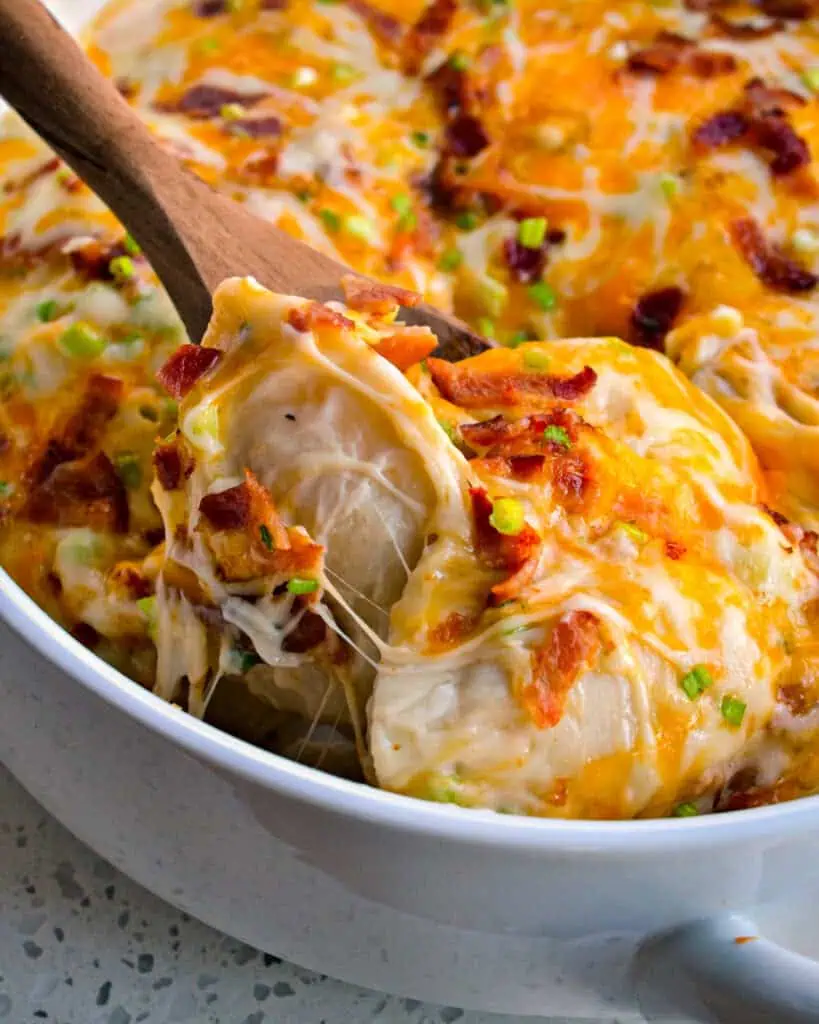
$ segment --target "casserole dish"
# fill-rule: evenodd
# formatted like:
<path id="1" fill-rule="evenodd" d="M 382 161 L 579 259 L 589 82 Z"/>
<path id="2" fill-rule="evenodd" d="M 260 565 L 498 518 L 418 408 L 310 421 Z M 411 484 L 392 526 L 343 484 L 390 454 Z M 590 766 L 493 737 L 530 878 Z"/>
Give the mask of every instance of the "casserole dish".
<path id="1" fill-rule="evenodd" d="M 248 941 L 349 980 L 444 1002 L 530 1014 L 631 1012 L 639 998 L 647 1014 L 662 1015 L 675 1005 L 704 1019 L 816 1020 L 818 989 L 814 965 L 764 943 L 753 924 L 721 915 L 773 901 L 815 883 L 816 799 L 696 821 L 610 823 L 529 821 L 415 803 L 290 764 L 200 724 L 138 689 L 75 643 L 4 576 L 2 602 L 3 752 L 10 769 L 73 831 L 134 877 L 178 905 Z M 665 983 L 654 991 L 663 965 L 670 965 L 680 991 Z M 500 979 L 490 966 L 500 950 L 508 969 Z"/>

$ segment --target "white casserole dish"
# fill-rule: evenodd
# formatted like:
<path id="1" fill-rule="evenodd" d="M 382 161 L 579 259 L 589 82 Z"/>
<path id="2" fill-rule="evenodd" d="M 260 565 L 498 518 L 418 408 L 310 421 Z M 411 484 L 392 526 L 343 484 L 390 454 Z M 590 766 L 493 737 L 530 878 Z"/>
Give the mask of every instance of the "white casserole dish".
<path id="1" fill-rule="evenodd" d="M 758 934 L 758 924 L 777 900 L 801 901 L 819 886 L 819 799 L 701 819 L 605 823 L 525 820 L 407 800 L 315 772 L 244 744 L 176 710 L 133 684 L 73 641 L 0 572 L 0 756 L 16 776 L 64 825 L 136 880 L 176 905 L 249 943 L 342 979 L 404 995 L 468 1007 L 532 1015 L 593 1017 L 642 1013 L 655 1020 L 679 1019 L 680 1012 L 701 1021 L 784 1024 L 819 1021 L 819 966 L 763 940 L 734 942 Z M 51 4 L 75 26 L 101 5 L 95 0 Z"/>

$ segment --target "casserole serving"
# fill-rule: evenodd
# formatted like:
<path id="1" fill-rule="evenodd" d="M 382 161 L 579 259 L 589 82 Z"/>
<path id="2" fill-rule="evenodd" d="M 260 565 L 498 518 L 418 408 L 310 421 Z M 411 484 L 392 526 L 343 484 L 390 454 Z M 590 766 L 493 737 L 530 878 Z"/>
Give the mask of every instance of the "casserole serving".
<path id="1" fill-rule="evenodd" d="M 739 906 L 759 897 L 759 881 L 751 878 L 753 870 L 725 883 L 727 868 L 741 844 L 749 869 L 755 864 L 765 865 L 759 877 L 764 877 L 767 893 L 780 893 L 788 889 L 784 878 L 772 883 L 771 878 L 784 874 L 783 869 L 789 856 L 807 848 L 800 840 L 786 839 L 791 829 L 799 833 L 809 825 L 812 801 L 805 801 L 802 807 L 748 813 L 748 826 L 741 827 L 726 818 L 724 822 L 667 823 L 642 829 L 639 825 L 624 826 L 624 829 L 589 824 L 586 828 L 557 825 L 557 830 L 546 827 L 546 823 L 515 822 L 495 818 L 482 822 L 467 811 L 426 808 L 422 812 L 397 799 L 361 791 L 347 783 L 334 783 L 331 779 L 316 781 L 310 772 L 296 766 L 284 766 L 266 755 L 251 755 L 240 743 L 216 737 L 195 723 L 180 717 L 174 709 L 160 709 L 149 696 L 118 682 L 115 673 L 99 666 L 87 655 L 81 654 L 71 641 L 64 639 L 55 628 L 49 628 L 42 615 L 36 612 L 11 588 L 4 594 L 4 611 L 9 621 L 37 649 L 50 657 L 59 657 L 69 674 L 81 674 L 92 685 L 120 706 L 126 706 L 142 720 L 150 720 L 151 726 L 164 736 L 172 735 L 202 760 L 219 764 L 221 772 L 226 772 L 243 808 L 250 808 L 265 823 L 264 832 L 272 840 L 272 835 L 306 852 L 319 871 L 333 875 L 347 886 L 392 905 L 451 923 L 489 929 L 511 929 L 518 933 L 537 933 L 551 936 L 550 957 L 563 956 L 579 936 L 599 935 L 609 929 L 634 936 L 696 916 L 697 913 L 709 913 L 721 907 Z M 59 469 L 64 482 L 66 471 L 74 484 L 78 476 L 70 477 L 84 459 L 97 459 L 91 479 L 107 484 L 100 492 L 83 490 L 84 485 L 76 491 L 79 499 L 74 505 L 58 500 L 59 515 L 83 517 L 82 521 L 65 521 L 51 524 L 47 520 L 54 512 L 31 512 L 32 489 L 24 488 L 18 494 L 15 480 L 9 481 L 14 489 L 8 496 L 29 504 L 29 515 L 14 519 L 17 530 L 20 520 L 29 524 L 45 518 L 46 524 L 65 532 L 56 538 L 59 543 L 66 542 L 65 562 L 57 563 L 63 570 L 68 566 L 69 588 L 64 587 L 62 577 L 57 586 L 46 578 L 53 570 L 37 575 L 37 558 L 47 565 L 52 555 L 31 546 L 38 540 L 47 548 L 55 541 L 46 530 L 41 534 L 32 529 L 15 534 L 14 539 L 7 543 L 6 559 L 19 576 L 22 571 L 32 572 L 34 580 L 28 584 L 44 604 L 51 602 L 51 609 L 71 626 L 89 626 L 91 631 L 75 628 L 75 633 L 136 675 L 139 672 L 129 667 L 142 661 L 148 678 L 153 676 L 153 644 L 150 593 L 136 594 L 133 589 L 144 586 L 144 577 L 136 568 L 137 581 L 121 568 L 123 562 L 137 562 L 140 567 L 148 556 L 153 537 L 148 536 L 158 525 L 149 504 L 141 505 L 145 520 L 138 519 L 143 491 L 140 484 L 126 497 L 128 522 L 133 518 L 143 528 L 137 532 L 120 530 L 117 517 L 125 517 L 121 484 L 137 479 L 134 471 L 126 467 L 137 465 L 142 473 L 146 456 L 143 448 L 140 460 L 141 439 L 150 446 L 157 426 L 151 434 L 140 423 L 141 418 L 155 424 L 162 416 L 175 417 L 176 410 L 164 403 L 151 384 L 151 372 L 176 345 L 174 317 L 165 310 L 159 320 L 141 326 L 138 339 L 131 336 L 115 316 L 107 320 L 104 330 L 100 330 L 99 313 L 82 305 L 78 314 L 77 304 L 86 301 L 87 293 L 73 294 L 77 289 L 62 278 L 59 285 L 47 275 L 56 268 L 43 265 L 23 251 L 20 271 L 43 275 L 53 295 L 38 296 L 38 307 L 44 303 L 56 302 L 56 307 L 45 305 L 35 315 L 38 323 L 57 326 L 36 336 L 42 345 L 45 366 L 34 364 L 27 357 L 41 354 L 37 346 L 22 346 L 25 358 L 22 360 L 31 370 L 51 370 L 57 377 L 65 368 L 49 360 L 55 350 L 67 359 L 72 384 L 83 384 L 75 389 L 96 408 L 117 406 L 112 416 L 103 416 L 103 428 L 86 450 L 65 459 L 65 451 L 52 455 L 53 466 L 46 461 L 41 484 L 47 485 Z M 161 311 L 161 296 L 154 294 L 146 269 L 139 266 L 139 255 L 111 226 L 115 238 L 102 240 L 121 245 L 123 252 L 100 249 L 80 234 L 80 244 L 64 253 L 65 239 L 59 239 L 59 254 L 52 254 L 59 272 L 65 273 L 65 259 L 73 255 L 72 268 L 86 266 L 88 274 L 103 273 L 105 290 L 96 289 L 95 301 L 111 301 L 112 295 L 125 302 L 130 310 L 125 319 L 145 301 L 149 310 L 156 303 Z M 780 472 L 771 473 L 771 459 L 764 460 L 764 497 L 772 496 L 777 509 L 785 509 L 794 519 L 798 515 L 800 533 L 783 520 L 778 524 L 777 517 L 760 509 L 749 510 L 749 521 L 757 524 L 762 537 L 779 537 L 774 531 L 784 525 L 792 535 L 779 540 L 772 562 L 766 563 L 765 570 L 784 558 L 783 566 L 806 565 L 795 573 L 789 568 L 785 576 L 798 584 L 801 573 L 808 572 L 811 539 L 807 492 L 798 485 L 803 467 L 796 471 L 794 459 Z M 540 243 L 546 240 L 547 228 L 536 210 L 527 212 L 537 214 L 523 217 L 514 227 L 506 226 L 507 236 L 500 241 L 509 281 L 500 283 L 506 288 L 507 300 L 510 292 L 514 295 L 510 314 L 521 307 L 515 287 L 525 290 L 526 298 L 539 307 L 553 305 L 553 292 L 538 286 L 548 283 L 543 279 L 543 267 L 534 272 L 536 280 L 527 282 L 511 279 L 520 273 L 516 263 L 539 249 L 531 232 L 543 233 Z M 106 840 L 102 836 L 96 816 L 81 811 L 72 799 L 66 799 L 62 812 L 79 831 L 121 862 L 131 864 L 131 871 L 164 892 L 171 892 L 167 885 L 171 873 L 148 871 L 135 865 L 133 852 L 124 850 L 121 839 L 112 840 L 112 831 Z M 58 408 L 54 403 L 29 402 L 35 413 L 20 419 L 44 442 L 46 455 L 52 449 L 47 442 L 67 438 L 80 448 L 86 421 L 83 417 L 72 433 L 72 411 Z M 742 486 L 751 485 L 750 504 L 756 507 L 760 484 L 753 457 L 742 437 L 721 417 L 719 430 L 734 443 L 742 472 Z M 9 732 L 9 761 L 48 804 L 59 787 L 44 782 L 44 777 L 35 765 L 32 769 L 30 758 L 22 756 L 20 745 Z M 259 929 L 259 919 L 248 910 L 247 901 L 239 893 L 248 890 L 238 882 L 232 870 L 228 889 L 243 908 L 234 926 L 254 941 L 270 946 L 270 937 L 265 937 Z M 667 314 L 668 294 L 660 300 L 654 298 L 647 314 L 645 308 L 638 309 L 639 299 L 629 309 L 631 328 L 657 336 L 658 306 Z M 683 855 L 710 841 L 711 855 L 722 882 L 700 878 L 690 865 L 686 868 Z M 3 666 L 9 678 L 15 681 L 8 703 L 10 718 L 23 723 L 31 706 L 25 686 L 21 686 L 14 662 Z M 715 338 L 723 337 L 725 331 L 737 330 L 743 342 L 750 341 L 730 311 L 719 310 L 715 324 L 708 320 L 710 347 L 713 351 Z M 140 788 L 151 774 L 143 763 L 138 770 L 135 761 L 141 759 L 132 744 L 124 743 L 120 753 L 121 762 L 130 766 L 130 786 Z M 330 835 L 344 821 L 350 848 L 343 854 L 336 850 L 331 858 L 323 852 L 316 839 L 319 833 Z M 146 389 L 136 399 L 139 429 L 127 435 L 119 423 L 109 436 L 105 430 L 123 413 L 131 412 L 133 395 L 143 387 Z M 501 341 L 519 340 L 512 337 L 513 327 L 505 322 L 506 307 L 501 308 L 491 324 L 483 323 L 481 328 L 501 334 Z M 399 881 L 388 865 L 399 862 L 391 853 L 392 834 L 400 835 L 407 845 L 400 860 L 403 876 Z M 183 856 L 189 861 L 190 881 L 193 888 L 204 878 L 206 864 L 188 851 Z M 25 402 L 28 387 L 39 386 L 40 380 L 20 379 L 19 366 L 13 365 L 13 390 Z M 675 52 L 682 48 L 689 55 L 683 60 L 678 54 L 672 62 L 671 71 L 689 75 L 688 60 L 695 62 L 689 48 L 678 41 L 670 48 Z M 38 655 L 25 652 L 10 632 L 6 650 L 23 666 Z M 65 683 L 42 662 L 37 662 L 38 677 L 57 691 Z M 646 531 L 631 517 L 622 519 L 633 531 L 620 529 L 630 542 L 641 543 Z M 732 722 L 725 715 L 720 725 L 749 726 L 744 720 L 753 703 L 733 694 L 720 694 L 720 697 L 731 696 L 745 707 L 737 722 Z M 63 740 L 54 743 L 51 757 L 68 766 L 73 756 Z M 605 862 L 609 873 L 605 887 L 587 886 L 593 870 Z M 106 802 L 101 791 L 109 790 L 108 800 L 119 784 L 116 778 L 94 780 L 100 799 L 99 807 Z M 124 543 L 124 549 L 100 553 L 98 534 L 113 535 L 115 544 Z M 743 787 L 745 803 L 771 799 L 771 792 L 758 794 L 756 785 Z M 656 905 L 639 906 L 638 889 L 652 894 L 664 893 Z M 33 507 L 48 510 L 49 486 L 41 486 Z M 338 973 L 362 979 L 361 958 L 351 957 L 359 966 L 338 968 Z M 706 417 L 717 416 L 708 402 L 699 407 L 696 391 L 683 392 L 691 395 L 691 408 L 707 410 Z M 44 177 L 51 186 L 50 173 L 60 188 L 77 187 L 64 179 L 58 180 L 59 168 L 52 168 Z M 113 578 L 108 571 L 101 572 L 97 559 L 110 558 L 119 568 Z M 462 110 L 451 116 L 458 129 L 454 131 L 455 140 L 463 129 L 463 116 L 481 120 Z M 73 622 L 64 610 L 77 594 L 82 602 Z M 670 851 L 678 846 L 680 855 L 666 859 L 663 872 L 651 862 L 661 854 L 670 856 Z M 248 11 L 235 10 L 202 15 L 204 21 L 211 17 L 242 17 Z M 157 361 L 152 365 L 131 347 L 145 342 L 152 359 Z M 218 785 L 215 786 L 212 800 L 213 823 L 220 821 L 218 807 L 221 797 L 217 797 Z M 355 217 L 354 213 L 338 212 L 340 227 L 349 235 L 350 224 L 344 217 Z M 160 760 L 174 758 L 171 747 L 159 740 Z M 533 1008 L 519 994 L 505 1003 L 519 1008 Z M 220 107 L 218 121 L 239 121 L 235 110 L 230 113 Z M 576 237 L 569 230 L 562 241 L 555 235 L 549 245 L 573 243 Z M 438 382 L 434 382 L 440 398 L 446 399 L 440 385 L 449 371 L 438 369 Z M 671 865 L 678 873 L 678 883 L 669 887 L 667 871 Z M 488 295 L 486 281 L 478 280 L 476 292 L 483 300 Z M 743 241 L 742 253 L 750 252 L 745 242 L 752 236 L 733 229 L 736 237 Z M 700 670 L 693 678 L 703 690 L 711 688 Z M 223 911 L 199 911 L 210 917 L 228 923 Z M 748 128 L 748 135 L 737 136 L 733 141 L 744 144 L 757 138 Z M 252 140 L 255 129 L 237 126 L 242 143 L 248 139 L 242 132 L 247 132 Z M 52 736 L 51 727 L 46 725 L 52 712 L 41 713 L 41 726 Z M 467 282 L 465 305 L 460 309 L 468 314 L 468 304 L 474 296 Z M 804 1008 L 810 1006 L 810 986 L 801 991 Z M 331 232 L 335 230 L 333 217 L 318 215 Z M 170 841 L 172 849 L 175 841 L 168 835 L 156 838 L 157 848 Z M 464 62 L 457 55 L 452 69 L 462 75 Z M 223 843 L 223 854 L 226 838 L 222 824 L 215 828 L 220 837 L 216 844 Z M 416 979 L 397 986 L 421 991 Z M 543 882 L 542 872 L 548 863 L 552 876 L 548 884 Z M 628 889 L 627 879 L 640 877 L 640 887 Z M 483 851 L 496 850 L 486 860 L 474 840 L 480 839 Z M 551 439 L 558 449 L 565 447 L 562 434 Z M 111 452 L 109 442 L 119 446 L 127 438 L 127 448 Z M 477 997 L 484 1005 L 503 1005 L 494 999 Z M 791 1002 L 800 998 L 799 986 L 791 987 Z M 407 856 L 418 855 L 413 870 L 406 865 Z M 522 361 L 527 353 L 540 348 L 523 349 L 514 358 Z M 807 30 L 803 26 L 788 25 L 789 32 L 799 33 Z M 443 252 L 438 258 L 445 266 L 456 261 L 454 256 L 446 260 Z M 23 190 L 43 184 L 41 179 L 25 183 Z M 141 403 L 147 408 L 156 402 L 151 415 L 143 416 Z M 743 572 L 759 572 L 759 566 L 741 566 Z M 200 775 L 197 767 L 188 765 L 191 779 Z M 571 864 L 566 861 L 567 852 L 574 851 L 577 860 Z M 119 807 L 119 820 L 123 822 L 130 812 Z M 30 207 L 19 206 L 12 211 L 21 220 L 23 210 Z M 85 703 L 86 696 L 77 697 L 75 712 Z M 120 735 L 118 725 L 110 723 L 111 736 Z M 638 364 L 656 359 L 654 356 L 636 357 Z M 54 389 L 53 394 L 69 395 L 70 388 Z M 205 774 L 210 783 L 223 776 L 214 776 L 207 768 Z M 571 442 L 575 442 L 567 427 L 552 422 L 552 427 L 562 426 Z M 362 225 L 352 220 L 352 239 Z M 45 430 L 39 417 L 45 411 L 49 417 Z M 471 233 L 471 220 L 465 218 L 463 231 Z M 563 317 L 564 313 L 542 308 L 541 312 Z M 397 220 L 406 213 L 390 205 Z M 770 828 L 780 830 L 776 842 L 772 842 Z M 450 133 L 452 125 L 446 112 L 445 132 Z M 495 217 L 491 209 L 482 210 L 479 216 Z M 73 545 L 79 545 L 80 557 L 72 558 Z M 499 885 L 501 864 L 505 864 L 503 886 Z M 129 23 L 129 44 L 134 40 L 133 23 Z M 647 58 L 629 62 L 631 71 Z M 627 891 L 633 895 L 633 905 L 627 909 Z M 554 348 L 555 359 L 562 358 L 560 345 Z M 580 895 L 585 884 L 591 903 Z M 439 399 L 431 390 L 428 397 L 434 405 Z M 108 465 L 113 468 L 119 483 L 114 484 Z M 366 824 L 366 820 L 381 822 L 376 829 Z M 200 904 L 202 889 L 190 902 Z M 259 775 L 251 765 L 267 766 Z M 513 232 L 515 246 L 504 244 Z M 589 907 L 589 914 L 578 912 L 581 904 Z M 64 304 L 63 284 L 71 297 Z M 176 900 L 189 901 L 182 892 L 176 894 Z M 309 75 L 297 76 L 308 87 Z M 761 265 L 755 255 L 751 262 L 758 269 Z M 464 273 L 474 264 L 465 259 Z M 586 351 L 595 352 L 595 344 L 588 343 Z M 81 205 L 93 203 L 83 194 Z M 184 846 L 177 846 L 177 857 L 182 856 Z M 288 858 L 277 850 L 277 860 L 283 856 L 282 865 Z M 459 996 L 460 1001 L 476 1001 L 471 997 Z M 154 739 L 143 741 L 154 750 Z M 25 446 L 12 448 L 12 457 Z M 114 612 L 114 625 L 105 617 Z M 768 577 L 763 574 L 760 583 L 769 584 Z M 796 173 L 801 167 L 789 168 L 787 173 Z M 681 334 L 681 353 L 685 343 L 685 334 Z M 37 592 L 38 584 L 51 591 Z M 673 348 L 674 339 L 668 339 L 669 352 Z M 782 657 L 782 645 L 777 648 L 777 657 Z M 528 331 L 528 327 L 514 327 L 514 330 Z M 111 379 L 119 380 L 119 386 L 111 385 Z M 800 269 L 807 276 L 810 272 L 805 266 Z M 682 299 L 676 315 L 682 314 Z M 682 331 L 688 323 L 681 318 Z M 113 593 L 107 589 L 121 584 Z M 457 861 L 458 872 L 450 870 Z M 445 846 L 438 841 L 446 835 Z M 700 663 L 691 664 L 691 673 Z M 281 814 L 272 814 L 276 805 Z M 13 246 L 19 256 L 19 243 Z M 571 303 L 565 303 L 567 316 Z M 540 374 L 544 367 L 533 367 Z M 530 855 L 537 852 L 538 856 L 534 861 Z M 417 219 L 420 211 L 411 211 Z M 488 291 L 493 292 L 494 285 L 488 285 Z M 798 543 L 807 537 L 807 545 Z M 790 659 L 792 651 L 783 652 Z M 460 178 L 464 172 L 455 169 Z M 446 877 L 447 884 L 443 886 L 441 880 Z M 672 563 L 680 560 L 669 556 Z M 479 156 L 487 147 L 480 147 Z M 680 673 L 681 680 L 689 673 Z M 743 110 L 742 117 L 751 116 Z M 769 380 L 774 374 L 767 370 Z M 805 284 L 808 277 L 799 278 Z M 498 898 L 503 887 L 503 899 Z M 777 250 L 778 259 L 784 254 Z"/>

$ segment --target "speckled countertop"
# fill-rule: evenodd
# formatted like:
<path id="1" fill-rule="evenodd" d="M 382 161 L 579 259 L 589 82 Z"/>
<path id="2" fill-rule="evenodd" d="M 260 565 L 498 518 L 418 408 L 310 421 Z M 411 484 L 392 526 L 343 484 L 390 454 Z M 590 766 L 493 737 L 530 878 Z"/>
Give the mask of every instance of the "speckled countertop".
<path id="1" fill-rule="evenodd" d="M 511 1024 L 522 1019 L 464 1012 L 452 1007 L 435 1007 L 360 990 L 290 965 L 222 935 L 166 905 L 129 880 L 68 834 L 0 767 L 0 1021 L 15 1024 L 253 1024 L 499 1024 Z"/>

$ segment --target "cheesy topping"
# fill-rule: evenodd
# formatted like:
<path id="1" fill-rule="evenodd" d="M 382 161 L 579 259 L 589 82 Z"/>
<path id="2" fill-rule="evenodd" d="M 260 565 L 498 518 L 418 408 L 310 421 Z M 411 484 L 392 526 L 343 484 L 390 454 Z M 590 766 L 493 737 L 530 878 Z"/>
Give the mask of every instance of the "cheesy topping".
<path id="1" fill-rule="evenodd" d="M 699 799 L 707 761 L 728 787 L 717 796 L 718 808 L 784 798 L 815 788 L 810 741 L 816 682 L 799 633 L 809 627 L 819 519 L 816 350 L 819 229 L 815 166 L 819 51 L 808 5 L 632 3 L 454 0 L 114 0 L 86 37 L 90 54 L 170 150 L 207 181 L 294 235 L 370 276 L 417 291 L 507 347 L 480 364 L 498 374 L 597 375 L 571 408 L 579 417 L 544 424 L 547 463 L 569 460 L 560 487 L 579 504 L 564 524 L 523 436 L 473 447 L 459 431 L 510 411 L 488 399 L 482 408 L 445 369 L 423 374 L 412 361 L 418 344 L 348 312 L 363 340 L 400 360 L 385 386 L 347 365 L 335 409 L 319 408 L 325 426 L 362 415 L 372 428 L 354 446 L 343 488 L 376 496 L 360 527 L 390 571 L 363 573 L 359 596 L 341 583 L 315 487 L 299 499 L 262 472 L 280 439 L 223 432 L 218 398 L 182 416 L 154 376 L 184 339 L 181 323 L 140 251 L 105 208 L 15 117 L 0 130 L 0 565 L 78 638 L 140 682 L 254 740 L 349 771 L 345 731 L 351 729 L 370 776 L 395 789 L 545 814 L 530 784 L 476 745 L 474 765 L 455 748 L 542 648 L 541 670 L 568 637 L 602 678 L 600 701 L 619 722 L 621 738 L 555 739 L 578 721 L 586 677 L 573 684 L 547 753 L 511 718 L 499 732 L 556 798 L 554 814 L 664 813 L 682 789 Z M 276 660 L 264 633 L 284 613 L 279 596 L 249 610 L 219 575 L 157 546 L 174 514 L 150 494 L 154 446 L 179 428 L 185 445 L 220 467 L 219 488 L 241 487 L 247 470 L 282 507 L 283 521 L 326 550 L 318 615 L 338 642 L 325 703 L 327 672 L 279 651 L 275 682 L 264 666 L 234 671 L 248 650 L 211 644 L 213 630 L 193 608 L 217 605 L 224 620 Z M 446 638 L 477 622 L 460 577 L 499 587 L 498 566 L 457 549 L 447 552 L 449 570 L 420 586 L 413 566 L 428 556 L 418 525 L 444 507 L 445 480 L 462 518 L 451 534 L 467 537 L 485 494 L 496 531 L 523 523 L 540 537 L 536 568 L 516 554 L 537 608 L 506 653 L 485 660 L 481 639 L 449 667 Z M 704 664 L 709 674 L 708 705 L 722 731 L 743 711 L 738 731 L 714 746 L 700 720 L 663 719 L 677 768 L 666 774 L 651 751 L 660 689 Z M 379 669 L 369 748 L 361 714 L 378 665 L 405 642 L 421 651 L 429 639 L 444 681 L 405 711 L 406 734 L 395 751 L 392 686 L 406 696 L 399 670 Z M 292 472 L 325 482 L 342 455 L 300 425 Z M 422 397 L 412 434 L 372 397 L 409 386 L 399 370 Z M 258 387 L 260 409 L 314 399 L 285 389 L 278 371 Z M 605 339 L 525 347 L 533 339 L 595 336 L 665 352 L 695 387 L 687 386 L 662 359 Z M 562 782 L 578 768 L 560 749 L 631 782 L 615 793 L 595 766 L 581 787 Z M 777 772 L 779 735 L 801 736 L 800 756 Z M 511 420 L 552 414 L 529 394 Z M 342 671 L 336 663 L 349 640 L 362 649 Z M 758 738 L 753 772 L 743 761 L 752 732 Z M 331 358 L 321 387 L 343 378 Z M 307 738 L 293 715 L 321 722 Z M 431 603 L 423 630 L 412 601 Z M 727 689 L 718 653 L 738 675 Z M 572 460 L 593 466 L 592 487 Z M 185 644 L 168 643 L 167 620 Z M 429 734 L 423 757 L 414 734 Z"/>

